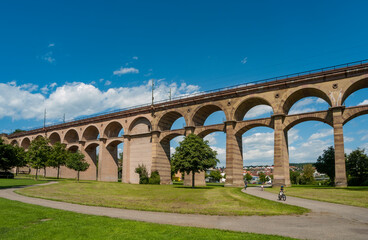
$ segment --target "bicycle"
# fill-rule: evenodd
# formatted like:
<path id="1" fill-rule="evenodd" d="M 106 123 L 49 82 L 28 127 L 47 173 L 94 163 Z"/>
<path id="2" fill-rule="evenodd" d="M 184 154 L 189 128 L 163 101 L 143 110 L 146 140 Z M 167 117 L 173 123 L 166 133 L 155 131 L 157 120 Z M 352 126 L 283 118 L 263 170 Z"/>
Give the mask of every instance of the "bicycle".
<path id="1" fill-rule="evenodd" d="M 280 191 L 280 193 L 278 195 L 278 200 L 281 200 L 286 201 L 286 194 L 285 196 L 284 192 Z"/>

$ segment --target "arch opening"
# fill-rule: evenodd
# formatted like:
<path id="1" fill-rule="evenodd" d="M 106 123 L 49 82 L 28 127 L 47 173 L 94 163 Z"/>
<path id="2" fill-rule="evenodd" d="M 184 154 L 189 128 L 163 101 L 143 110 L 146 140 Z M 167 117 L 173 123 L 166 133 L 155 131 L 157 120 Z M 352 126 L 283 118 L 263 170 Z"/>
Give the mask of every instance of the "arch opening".
<path id="1" fill-rule="evenodd" d="M 313 97 L 319 98 L 323 100 L 330 106 L 332 106 L 331 102 L 328 96 L 321 90 L 313 88 L 304 88 L 296 91 L 289 96 L 288 97 L 285 101 L 283 106 L 283 110 L 285 114 L 292 114 L 290 113 L 289 113 L 293 105 L 295 104 L 304 98 L 309 99 Z M 305 100 L 299 103 L 299 107 L 303 107 L 304 106 L 312 103 L 312 101 L 311 100 Z M 304 112 L 303 108 L 297 112 L 294 108 L 294 110 L 293 114 Z M 322 103 L 322 101 L 318 99 L 318 102 L 314 102 L 317 104 Z M 313 111 L 313 109 L 307 109 L 308 113 L 309 112 Z"/>
<path id="2" fill-rule="evenodd" d="M 31 143 L 30 139 L 26 137 L 26 138 L 23 139 L 21 145 L 22 148 L 26 150 L 28 149 Z"/>
<path id="3" fill-rule="evenodd" d="M 363 114 L 365 115 L 361 115 L 352 119 L 346 123 L 343 127 L 344 137 L 344 142 L 345 152 L 347 155 L 358 148 L 363 149 L 365 149 L 365 153 L 368 154 L 368 127 L 361 127 L 363 126 L 367 126 L 368 122 L 368 113 Z"/>
<path id="4" fill-rule="evenodd" d="M 74 153 L 78 152 L 79 148 L 77 145 L 73 145 L 69 147 L 68 150 L 69 151 L 73 153 Z"/>
<path id="5" fill-rule="evenodd" d="M 64 141 L 69 144 L 74 143 L 78 143 L 79 141 L 79 136 L 76 130 L 72 129 L 70 129 L 70 131 L 69 129 L 65 135 L 64 140 Z"/>
<path id="6" fill-rule="evenodd" d="M 345 99 L 344 104 L 347 107 L 352 107 L 357 106 L 368 105 L 368 88 L 362 88 L 364 89 L 360 89 L 353 92 Z"/>
<path id="7" fill-rule="evenodd" d="M 273 112 L 273 110 L 269 102 L 262 98 L 251 98 L 244 101 L 239 105 L 235 112 L 235 116 L 234 117 L 236 121 L 248 120 L 252 119 L 270 117 Z"/>
<path id="8" fill-rule="evenodd" d="M 93 126 L 88 126 L 84 131 L 82 137 L 82 139 L 88 141 L 92 140 L 96 140 L 98 139 L 100 134 L 98 129 L 97 127 L 92 125 Z"/>
<path id="9" fill-rule="evenodd" d="M 197 110 L 193 117 L 193 122 L 195 126 L 203 126 L 208 125 L 221 124 L 225 121 L 227 120 L 224 112 L 219 106 L 215 105 L 206 105 Z"/>
<path id="10" fill-rule="evenodd" d="M 359 90 L 368 88 L 368 79 L 366 78 L 364 78 L 354 83 L 349 87 L 348 88 L 344 93 L 342 97 L 341 102 L 346 104 L 350 102 L 345 103 L 347 99 L 350 98 L 351 95 L 360 95 L 358 92 Z M 356 96 L 352 96 L 353 100 Z M 355 94 L 353 93 L 357 92 L 357 94 Z M 368 104 L 367 102 L 366 104 Z"/>
<path id="11" fill-rule="evenodd" d="M 55 132 L 53 133 L 49 136 L 49 140 L 51 144 L 52 145 L 53 145 L 57 142 L 61 142 L 61 138 L 59 134 Z"/>
<path id="12" fill-rule="evenodd" d="M 290 108 L 288 114 L 289 115 L 299 114 L 303 113 L 314 112 L 325 110 L 327 110 L 331 106 L 324 99 L 317 97 L 304 97 L 295 102 Z"/>
<path id="13" fill-rule="evenodd" d="M 19 146 L 19 144 L 17 140 L 12 140 L 11 143 L 12 146 Z"/>
<path id="14" fill-rule="evenodd" d="M 160 120 L 158 124 L 158 129 L 161 131 L 172 130 L 185 128 L 186 124 L 184 117 L 179 113 L 175 111 L 173 111 L 165 114 Z"/>
<path id="15" fill-rule="evenodd" d="M 124 133 L 123 125 L 118 122 L 110 122 L 106 127 L 104 131 L 104 137 L 108 138 L 117 137 L 121 137 Z"/>

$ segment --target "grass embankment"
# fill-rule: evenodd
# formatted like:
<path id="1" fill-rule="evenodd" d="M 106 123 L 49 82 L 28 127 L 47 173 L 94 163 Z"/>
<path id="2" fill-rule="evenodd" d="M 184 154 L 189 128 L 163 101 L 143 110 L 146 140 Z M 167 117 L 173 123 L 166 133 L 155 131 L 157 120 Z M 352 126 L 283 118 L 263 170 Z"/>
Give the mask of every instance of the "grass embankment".
<path id="1" fill-rule="evenodd" d="M 303 198 L 308 199 L 328 202 L 348 205 L 368 208 L 368 187 L 354 187 L 340 188 L 324 186 L 292 186 L 285 189 L 287 196 L 291 196 Z M 266 191 L 277 193 L 279 192 L 279 188 L 266 189 Z"/>
<path id="2" fill-rule="evenodd" d="M 293 239 L 279 236 L 245 233 L 228 231 L 198 228 L 155 224 L 97 216 L 87 215 L 21 203 L 0 198 L 0 238 L 3 239 L 67 239 L 160 239 L 269 239 L 273 240 L 280 239 Z"/>
<path id="3" fill-rule="evenodd" d="M 38 181 L 31 179 L 21 178 L 23 179 L 19 179 L 15 178 L 17 179 L 0 179 L 0 189 L 7 188 L 18 187 L 22 186 L 26 186 L 31 185 L 45 183 L 49 181 Z"/>
<path id="4" fill-rule="evenodd" d="M 273 215 L 302 214 L 309 211 L 300 207 L 287 205 L 259 198 L 246 194 L 242 193 L 240 188 L 229 188 L 213 186 L 197 188 L 193 189 L 188 187 L 173 185 L 140 185 L 116 183 L 85 181 L 77 183 L 74 181 L 64 181 L 57 184 L 29 188 L 17 190 L 17 192 L 27 196 L 38 197 L 48 199 L 68 202 L 89 205 L 110 207 L 140 210 L 199 214 L 222 215 Z"/>

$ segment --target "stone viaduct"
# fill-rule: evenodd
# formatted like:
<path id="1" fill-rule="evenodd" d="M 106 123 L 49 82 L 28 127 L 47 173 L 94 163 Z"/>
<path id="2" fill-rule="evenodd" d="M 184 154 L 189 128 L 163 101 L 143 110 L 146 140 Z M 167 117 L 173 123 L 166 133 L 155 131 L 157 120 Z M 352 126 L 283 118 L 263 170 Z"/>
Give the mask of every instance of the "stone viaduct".
<path id="1" fill-rule="evenodd" d="M 243 166 L 242 145 L 242 134 L 255 127 L 262 126 L 274 129 L 274 185 L 290 185 L 289 172 L 288 140 L 287 135 L 288 130 L 299 123 L 312 120 L 324 122 L 334 128 L 336 185 L 347 186 L 345 166 L 343 132 L 343 125 L 355 117 L 368 113 L 368 105 L 352 107 L 344 107 L 344 100 L 357 90 L 368 87 L 368 63 L 364 61 L 316 71 L 293 75 L 258 83 L 247 84 L 173 100 L 70 122 L 14 134 L 8 136 L 8 141 L 13 144 L 17 144 L 27 149 L 33 139 L 42 136 L 49 138 L 52 144 L 59 142 L 64 143 L 70 151 L 81 151 L 85 156 L 91 167 L 87 171 L 80 174 L 82 179 L 105 181 L 118 181 L 117 150 L 118 145 L 124 141 L 122 183 L 139 183 L 139 176 L 134 172 L 138 164 L 145 164 L 149 172 L 159 170 L 162 184 L 170 184 L 170 140 L 177 136 L 193 133 L 201 137 L 217 131 L 226 133 L 226 186 L 243 186 L 242 170 Z M 329 110 L 292 115 L 288 114 L 291 107 L 300 99 L 313 96 L 324 100 L 330 105 Z M 267 105 L 273 108 L 273 115 L 268 118 L 249 120 L 242 120 L 249 110 L 258 105 Z M 217 111 L 223 111 L 227 119 L 223 123 L 209 126 L 203 126 L 208 116 Z M 183 129 L 171 130 L 171 126 L 179 117 L 184 117 L 186 125 Z M 71 170 L 64 168 L 60 171 L 62 177 L 75 177 L 75 173 Z M 47 169 L 47 175 L 56 176 L 56 169 Z M 97 164 L 96 149 L 99 145 L 99 159 Z M 118 135 L 123 128 L 124 135 Z"/>

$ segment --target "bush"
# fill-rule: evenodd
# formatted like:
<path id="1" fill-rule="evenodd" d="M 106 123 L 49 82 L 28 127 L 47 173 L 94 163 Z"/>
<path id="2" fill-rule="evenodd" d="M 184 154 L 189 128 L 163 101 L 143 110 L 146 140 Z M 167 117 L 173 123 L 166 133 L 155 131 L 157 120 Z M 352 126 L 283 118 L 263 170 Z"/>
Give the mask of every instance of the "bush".
<path id="1" fill-rule="evenodd" d="M 139 184 L 148 184 L 149 182 L 148 173 L 146 168 L 144 164 L 140 165 L 138 165 L 138 166 L 135 170 L 135 172 L 139 174 L 139 178 L 140 178 Z"/>
<path id="2" fill-rule="evenodd" d="M 160 182 L 160 176 L 158 171 L 153 171 L 151 174 L 150 178 L 149 179 L 149 184 L 158 184 L 159 186 Z"/>

